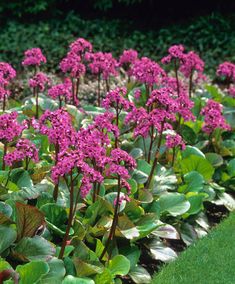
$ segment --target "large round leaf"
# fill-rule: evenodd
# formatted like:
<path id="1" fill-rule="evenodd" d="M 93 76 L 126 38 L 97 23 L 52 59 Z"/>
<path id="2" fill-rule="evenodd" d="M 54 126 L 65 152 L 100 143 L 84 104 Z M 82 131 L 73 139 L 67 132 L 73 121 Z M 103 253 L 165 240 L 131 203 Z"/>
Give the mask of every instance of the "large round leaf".
<path id="1" fill-rule="evenodd" d="M 130 271 L 129 275 L 134 282 L 138 284 L 147 284 L 151 282 L 151 276 L 146 269 L 141 266 L 136 266 Z"/>
<path id="2" fill-rule="evenodd" d="M 17 230 L 18 240 L 24 237 L 33 237 L 40 226 L 44 226 L 45 222 L 44 218 L 44 214 L 41 212 L 35 207 L 18 202 L 16 202 L 16 216 Z"/>
<path id="3" fill-rule="evenodd" d="M 5 250 L 12 244 L 13 244 L 16 239 L 17 235 L 16 231 L 12 228 L 7 226 L 0 225 L 0 254 Z"/>
<path id="4" fill-rule="evenodd" d="M 182 160 L 180 164 L 181 164 L 182 173 L 184 174 L 188 173 L 192 171 L 196 171 L 200 173 L 205 179 L 205 180 L 209 180 L 211 179 L 214 172 L 214 168 L 213 167 L 208 160 L 199 156 L 194 155 L 190 155 L 190 156 Z"/>
<path id="5" fill-rule="evenodd" d="M 52 258 L 48 263 L 50 270 L 45 276 L 43 276 L 39 283 L 41 284 L 46 283 L 48 284 L 61 283 L 61 282 L 64 277 L 66 271 L 65 270 L 64 264 L 62 260 L 56 258 Z"/>
<path id="6" fill-rule="evenodd" d="M 188 202 L 183 194 L 175 193 L 169 193 L 162 195 L 157 202 L 159 202 L 160 208 L 162 213 L 166 212 L 174 216 L 182 215 L 183 213 L 187 212 L 190 207 L 190 203 Z"/>
<path id="7" fill-rule="evenodd" d="M 95 283 L 92 279 L 86 278 L 78 278 L 71 275 L 67 275 L 64 279 L 62 283 L 63 284 L 95 284 Z"/>
<path id="8" fill-rule="evenodd" d="M 24 265 L 18 265 L 16 269 L 16 270 L 20 275 L 20 284 L 29 284 L 36 283 L 45 275 L 49 272 L 49 266 L 46 262 L 40 261 L 35 261 Z"/>
<path id="9" fill-rule="evenodd" d="M 164 262 L 169 262 L 173 260 L 177 257 L 177 255 L 174 250 L 164 245 L 161 241 L 155 240 L 153 240 L 149 245 L 150 252 L 153 258 L 159 260 L 163 261 Z"/>
<path id="10" fill-rule="evenodd" d="M 127 275 L 130 269 L 130 262 L 125 256 L 121 255 L 117 255 L 109 262 L 108 267 L 108 268 L 111 272 L 113 276 L 118 275 L 123 275 L 121 276 Z"/>
<path id="11" fill-rule="evenodd" d="M 45 239 L 39 236 L 36 236 L 32 238 L 23 238 L 17 245 L 14 249 L 14 253 L 15 257 L 24 261 L 41 260 L 47 260 L 51 258 L 55 253 L 55 247 L 49 242 Z"/>

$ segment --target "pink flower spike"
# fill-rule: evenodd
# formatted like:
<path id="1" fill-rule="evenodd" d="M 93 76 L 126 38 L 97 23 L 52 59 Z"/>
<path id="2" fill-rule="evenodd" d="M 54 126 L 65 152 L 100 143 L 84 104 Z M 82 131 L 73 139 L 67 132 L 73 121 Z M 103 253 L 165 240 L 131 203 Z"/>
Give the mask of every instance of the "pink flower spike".
<path id="1" fill-rule="evenodd" d="M 42 62 L 43 63 L 46 63 L 46 58 L 42 53 L 41 49 L 39 48 L 33 48 L 28 50 L 24 52 L 25 57 L 22 63 L 22 65 L 27 66 L 40 66 Z"/>

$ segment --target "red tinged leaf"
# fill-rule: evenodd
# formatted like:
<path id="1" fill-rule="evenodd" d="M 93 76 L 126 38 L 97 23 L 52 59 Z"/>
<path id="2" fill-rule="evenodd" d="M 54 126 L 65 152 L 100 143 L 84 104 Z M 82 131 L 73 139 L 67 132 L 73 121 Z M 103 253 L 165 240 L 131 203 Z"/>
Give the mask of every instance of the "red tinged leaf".
<path id="1" fill-rule="evenodd" d="M 16 214 L 17 234 L 17 240 L 19 240 L 23 238 L 24 237 L 33 237 L 41 226 L 45 226 L 45 221 L 44 214 L 35 207 L 25 204 L 18 202 L 16 202 Z"/>

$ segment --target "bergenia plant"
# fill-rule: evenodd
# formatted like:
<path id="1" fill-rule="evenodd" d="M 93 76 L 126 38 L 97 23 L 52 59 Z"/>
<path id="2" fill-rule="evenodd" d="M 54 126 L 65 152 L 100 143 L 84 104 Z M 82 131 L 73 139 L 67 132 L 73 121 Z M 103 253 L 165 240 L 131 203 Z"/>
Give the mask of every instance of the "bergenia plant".
<path id="1" fill-rule="evenodd" d="M 3 144 L 4 145 L 2 163 L 2 170 L 5 170 L 6 163 L 5 156 L 7 155 L 7 151 L 9 143 L 13 142 L 16 138 L 21 136 L 23 130 L 27 128 L 27 123 L 20 124 L 17 120 L 18 115 L 17 112 L 13 112 L 9 113 L 3 114 L 0 117 L 0 140 Z"/>
<path id="2" fill-rule="evenodd" d="M 2 108 L 3 112 L 5 111 L 6 107 L 6 101 L 10 94 L 10 92 L 7 88 L 11 80 L 13 80 L 16 76 L 16 72 L 13 67 L 9 64 L 4 62 L 0 62 L 0 100 L 2 103 Z"/>

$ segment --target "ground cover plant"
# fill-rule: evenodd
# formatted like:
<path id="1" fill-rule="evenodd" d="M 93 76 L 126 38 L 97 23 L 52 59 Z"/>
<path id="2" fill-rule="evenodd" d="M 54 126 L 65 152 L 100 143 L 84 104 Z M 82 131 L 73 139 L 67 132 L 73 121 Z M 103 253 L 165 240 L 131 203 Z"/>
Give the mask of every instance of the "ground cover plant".
<path id="1" fill-rule="evenodd" d="M 124 50 L 118 59 L 110 53 L 93 50 L 93 45 L 82 37 L 70 44 L 67 53 L 59 64 L 60 78 L 43 73 L 47 60 L 40 48 L 33 48 L 25 51 L 22 61 L 26 85 L 31 95 L 18 102 L 14 95 L 18 75 L 9 63 L 0 62 L 0 96 L 2 113 L 0 119 L 1 162 L 0 181 L 0 281 L 11 283 L 150 283 L 152 273 L 158 265 L 175 259 L 180 251 L 208 232 L 211 226 L 211 211 L 226 212 L 235 208 L 234 193 L 235 170 L 234 113 L 234 96 L 235 64 L 226 61 L 217 67 L 216 74 L 223 83 L 223 90 L 212 84 L 204 72 L 204 61 L 193 51 L 187 51 L 183 45 L 172 45 L 159 63 L 145 57 L 140 57 L 136 50 Z M 79 101 L 80 88 L 84 80 L 93 80 L 96 86 L 96 100 L 93 105 L 81 105 Z M 115 77 L 121 78 L 122 85 Z"/>
<path id="2" fill-rule="evenodd" d="M 184 252 L 181 255 L 175 262 L 170 264 L 161 271 L 153 281 L 153 283 L 166 283 L 170 284 L 177 283 L 205 283 L 205 280 L 208 284 L 213 283 L 234 283 L 234 272 L 233 268 L 234 264 L 234 247 L 230 245 L 234 243 L 235 237 L 234 227 L 235 221 L 235 214 L 232 212 L 230 216 L 204 238 L 199 241 Z M 218 269 L 214 269 L 215 265 Z"/>

